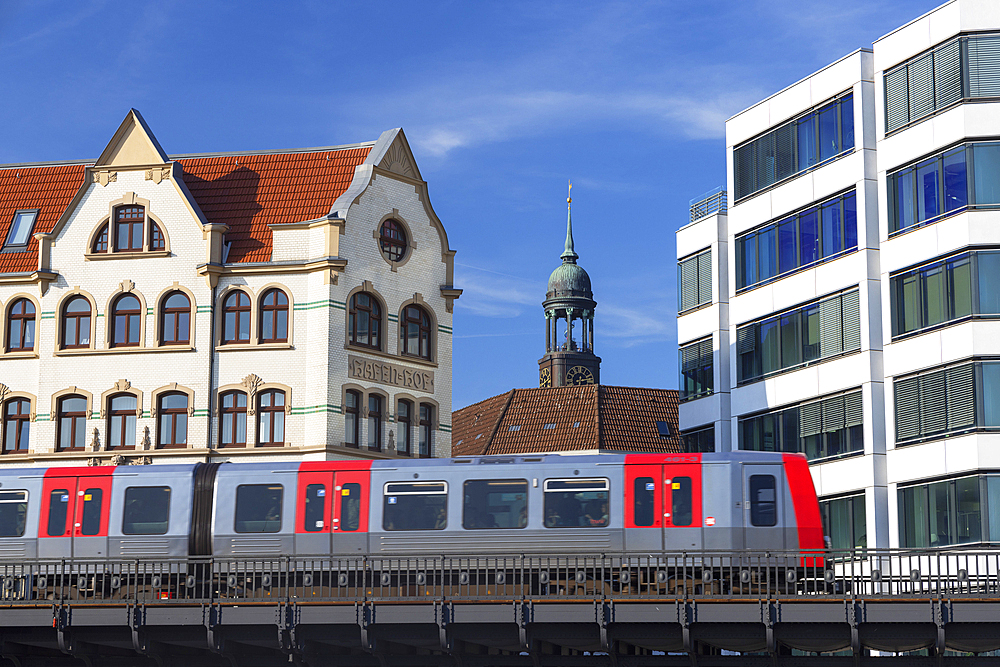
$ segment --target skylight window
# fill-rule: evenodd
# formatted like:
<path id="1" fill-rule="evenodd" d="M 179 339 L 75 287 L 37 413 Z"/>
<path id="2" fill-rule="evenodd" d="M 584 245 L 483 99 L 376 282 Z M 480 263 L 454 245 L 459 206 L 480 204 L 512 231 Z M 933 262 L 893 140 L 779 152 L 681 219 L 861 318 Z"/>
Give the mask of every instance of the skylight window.
<path id="1" fill-rule="evenodd" d="M 521 425 L 514 425 L 508 428 L 509 432 L 513 432 L 518 431 L 521 429 Z"/>
<path id="2" fill-rule="evenodd" d="M 664 421 L 657 421 L 656 423 L 660 439 L 661 438 L 669 438 L 672 436 L 670 424 Z"/>
<path id="3" fill-rule="evenodd" d="M 30 210 L 28 211 L 19 211 L 15 213 L 4 248 L 12 248 L 21 249 L 26 247 L 31 236 L 31 232 L 38 212 L 37 210 Z"/>
<path id="4" fill-rule="evenodd" d="M 580 426 L 581 422 L 574 422 L 572 426 L 573 428 L 577 428 Z"/>
<path id="5" fill-rule="evenodd" d="M 556 425 L 555 423 L 548 423 L 543 426 L 543 430 L 555 429 Z"/>

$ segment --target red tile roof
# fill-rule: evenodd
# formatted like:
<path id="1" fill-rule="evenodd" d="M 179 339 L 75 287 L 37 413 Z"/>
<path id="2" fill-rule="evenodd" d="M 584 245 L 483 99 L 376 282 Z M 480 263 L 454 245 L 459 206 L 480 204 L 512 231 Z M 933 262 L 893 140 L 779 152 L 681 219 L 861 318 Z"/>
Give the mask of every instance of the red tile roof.
<path id="1" fill-rule="evenodd" d="M 208 221 L 229 224 L 228 241 L 232 242 L 228 263 L 265 262 L 271 259 L 272 235 L 268 225 L 306 221 L 327 215 L 335 201 L 350 186 L 356 166 L 368 158 L 372 145 L 339 150 L 329 149 L 301 152 L 175 158 L 182 166 L 186 185 Z M 23 209 L 41 209 L 33 233 L 50 231 L 83 183 L 85 164 L 0 168 L 0 243 L 5 242 L 15 211 Z M 0 273 L 34 271 L 37 267 L 37 240 L 31 239 L 27 252 L 0 254 Z"/>
<path id="2" fill-rule="evenodd" d="M 589 385 L 572 387 L 516 389 L 453 412 L 452 456 L 591 450 L 645 452 L 681 452 L 681 440 L 678 430 L 678 394 L 676 390 Z M 669 424 L 673 436 L 661 439 L 657 426 L 659 420 Z"/>
<path id="3" fill-rule="evenodd" d="M 0 245 L 6 241 L 16 210 L 39 209 L 32 233 L 49 233 L 82 184 L 85 165 L 75 164 L 44 167 L 14 167 L 0 170 Z M 38 268 L 37 250 L 38 242 L 32 237 L 25 252 L 0 254 L 0 273 L 32 272 Z"/>
<path id="4" fill-rule="evenodd" d="M 229 156 L 177 159 L 183 166 L 185 183 L 209 222 L 228 224 L 230 229 L 225 238 L 232 243 L 227 261 L 233 263 L 271 261 L 272 234 L 268 224 L 281 224 L 315 219 L 328 214 L 334 202 L 350 185 L 356 166 L 365 161 L 372 146 L 342 150 L 326 150 L 318 152 Z"/>

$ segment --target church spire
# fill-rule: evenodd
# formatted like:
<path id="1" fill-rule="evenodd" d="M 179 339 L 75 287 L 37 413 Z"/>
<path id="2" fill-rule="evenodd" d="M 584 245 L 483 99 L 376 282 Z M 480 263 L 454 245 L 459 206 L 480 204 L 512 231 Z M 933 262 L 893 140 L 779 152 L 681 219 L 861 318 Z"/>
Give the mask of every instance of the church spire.
<path id="1" fill-rule="evenodd" d="M 566 236 L 565 249 L 561 257 L 565 263 L 575 263 L 579 256 L 575 253 L 572 232 L 571 205 L 572 201 L 571 196 L 572 185 L 570 180 L 569 185 L 569 192 L 567 200 L 567 232 Z"/>

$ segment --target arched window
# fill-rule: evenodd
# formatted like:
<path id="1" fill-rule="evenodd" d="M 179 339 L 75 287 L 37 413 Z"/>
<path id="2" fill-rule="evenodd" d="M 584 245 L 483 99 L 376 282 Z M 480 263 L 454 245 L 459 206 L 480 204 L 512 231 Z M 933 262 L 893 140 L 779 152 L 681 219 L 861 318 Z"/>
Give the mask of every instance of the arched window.
<path id="1" fill-rule="evenodd" d="M 69 301 L 64 308 L 62 320 L 62 348 L 86 348 L 90 346 L 91 324 L 91 318 L 92 314 L 90 302 L 83 296 L 76 296 Z"/>
<path id="2" fill-rule="evenodd" d="M 7 401 L 4 408 L 4 422 L 3 453 L 27 452 L 29 448 L 30 420 L 30 400 L 23 398 L 14 398 Z"/>
<path id="3" fill-rule="evenodd" d="M 10 308 L 8 314 L 7 341 L 7 351 L 12 352 L 33 351 L 35 341 L 36 313 L 34 304 L 28 298 L 22 298 L 15 301 Z"/>
<path id="4" fill-rule="evenodd" d="M 112 306 L 111 329 L 110 343 L 111 347 L 130 347 L 139 346 L 140 340 L 142 310 L 140 300 L 134 296 L 127 294 L 118 298 Z"/>
<path id="5" fill-rule="evenodd" d="M 270 343 L 287 342 L 288 336 L 288 299 L 285 293 L 279 289 L 271 289 L 266 292 L 262 300 L 261 325 L 261 343 Z"/>
<path id="6" fill-rule="evenodd" d="M 143 206 L 131 205 L 129 206 L 122 206 L 115 209 L 115 252 L 141 252 L 143 248 L 143 230 L 145 218 Z"/>
<path id="7" fill-rule="evenodd" d="M 403 354 L 420 357 L 430 361 L 431 355 L 431 320 L 425 309 L 412 305 L 405 308 L 400 323 L 400 349 Z"/>
<path id="8" fill-rule="evenodd" d="M 246 447 L 247 394 L 241 391 L 228 391 L 221 396 L 221 447 Z"/>
<path id="9" fill-rule="evenodd" d="M 71 395 L 60 398 L 58 402 L 58 422 L 57 449 L 61 451 L 73 450 L 82 451 L 85 445 L 87 412 L 87 398 L 77 395 Z"/>
<path id="10" fill-rule="evenodd" d="M 238 290 L 226 296 L 223 308 L 223 343 L 245 343 L 250 341 L 250 326 L 251 304 L 249 297 L 245 292 Z"/>
<path id="11" fill-rule="evenodd" d="M 94 253 L 105 253 L 108 251 L 109 231 L 109 226 L 107 223 L 103 225 L 95 238 L 93 250 Z"/>
<path id="12" fill-rule="evenodd" d="M 164 300 L 161 315 L 161 344 L 166 345 L 190 344 L 190 300 L 183 292 L 173 292 Z"/>
<path id="13" fill-rule="evenodd" d="M 349 311 L 349 340 L 351 344 L 380 350 L 381 310 L 377 300 L 370 294 L 363 292 L 358 292 L 351 297 Z"/>
<path id="14" fill-rule="evenodd" d="M 150 226 L 151 231 L 150 236 L 149 251 L 160 251 L 165 250 L 165 238 L 160 228 L 156 223 L 151 221 Z"/>
<path id="15" fill-rule="evenodd" d="M 109 449 L 135 448 L 136 438 L 137 400 L 134 394 L 118 394 L 110 398 L 108 402 L 108 445 Z"/>
<path id="16" fill-rule="evenodd" d="M 285 405 L 285 392 L 278 390 L 269 390 L 258 393 L 258 405 L 259 413 L 258 420 L 259 424 L 257 446 L 280 446 L 284 445 Z"/>
<path id="17" fill-rule="evenodd" d="M 419 407 L 419 457 L 429 457 L 432 455 L 433 437 L 433 422 L 434 408 L 432 404 L 421 403 Z"/>
<path id="18" fill-rule="evenodd" d="M 381 396 L 374 394 L 370 394 L 368 400 L 368 447 L 372 450 L 381 450 L 382 446 L 382 422 L 383 400 Z"/>
<path id="19" fill-rule="evenodd" d="M 189 398 L 186 394 L 177 392 L 161 394 L 158 399 L 158 419 L 157 448 L 172 448 L 185 447 L 187 443 L 188 425 L 188 402 Z"/>
<path id="20" fill-rule="evenodd" d="M 361 402 L 361 393 L 354 390 L 347 390 L 346 393 L 344 410 L 345 418 L 345 445 L 353 447 L 359 447 L 359 409 Z"/>
<path id="21" fill-rule="evenodd" d="M 405 400 L 399 400 L 397 410 L 397 421 L 399 424 L 399 431 L 397 447 L 398 453 L 402 455 L 410 455 L 412 436 L 412 428 L 413 406 L 412 402 Z"/>
<path id="22" fill-rule="evenodd" d="M 407 237 L 406 232 L 402 224 L 395 220 L 389 219 L 382 223 L 379 236 L 380 250 L 384 258 L 391 262 L 399 262 L 404 258 L 407 247 Z"/>

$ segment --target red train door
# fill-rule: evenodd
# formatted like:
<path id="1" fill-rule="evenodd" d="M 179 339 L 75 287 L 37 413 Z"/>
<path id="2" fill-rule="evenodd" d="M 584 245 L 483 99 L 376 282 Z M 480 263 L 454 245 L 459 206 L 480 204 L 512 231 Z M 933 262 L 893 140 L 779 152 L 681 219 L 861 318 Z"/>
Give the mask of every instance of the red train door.
<path id="1" fill-rule="evenodd" d="M 298 474 L 295 523 L 295 554 L 329 554 L 331 549 L 331 532 L 333 524 L 332 507 L 332 499 L 334 495 L 334 471 L 302 471 Z"/>
<path id="2" fill-rule="evenodd" d="M 107 542 L 112 480 L 111 472 L 95 475 L 44 477 L 39 532 L 39 556 L 44 558 L 67 557 L 103 557 L 107 555 Z"/>
<path id="3" fill-rule="evenodd" d="M 702 545 L 702 483 L 700 463 L 667 463 L 663 468 L 664 508 L 663 513 L 665 550 L 681 550 L 700 549 Z"/>
<path id="4" fill-rule="evenodd" d="M 625 542 L 627 549 L 655 553 L 663 549 L 663 516 L 662 464 L 625 464 L 625 497 L 626 501 L 625 520 Z"/>
<path id="5" fill-rule="evenodd" d="M 344 554 L 353 554 L 367 551 L 369 502 L 369 488 L 370 472 L 366 470 L 353 470 L 336 472 L 333 506 L 333 553 Z"/>

